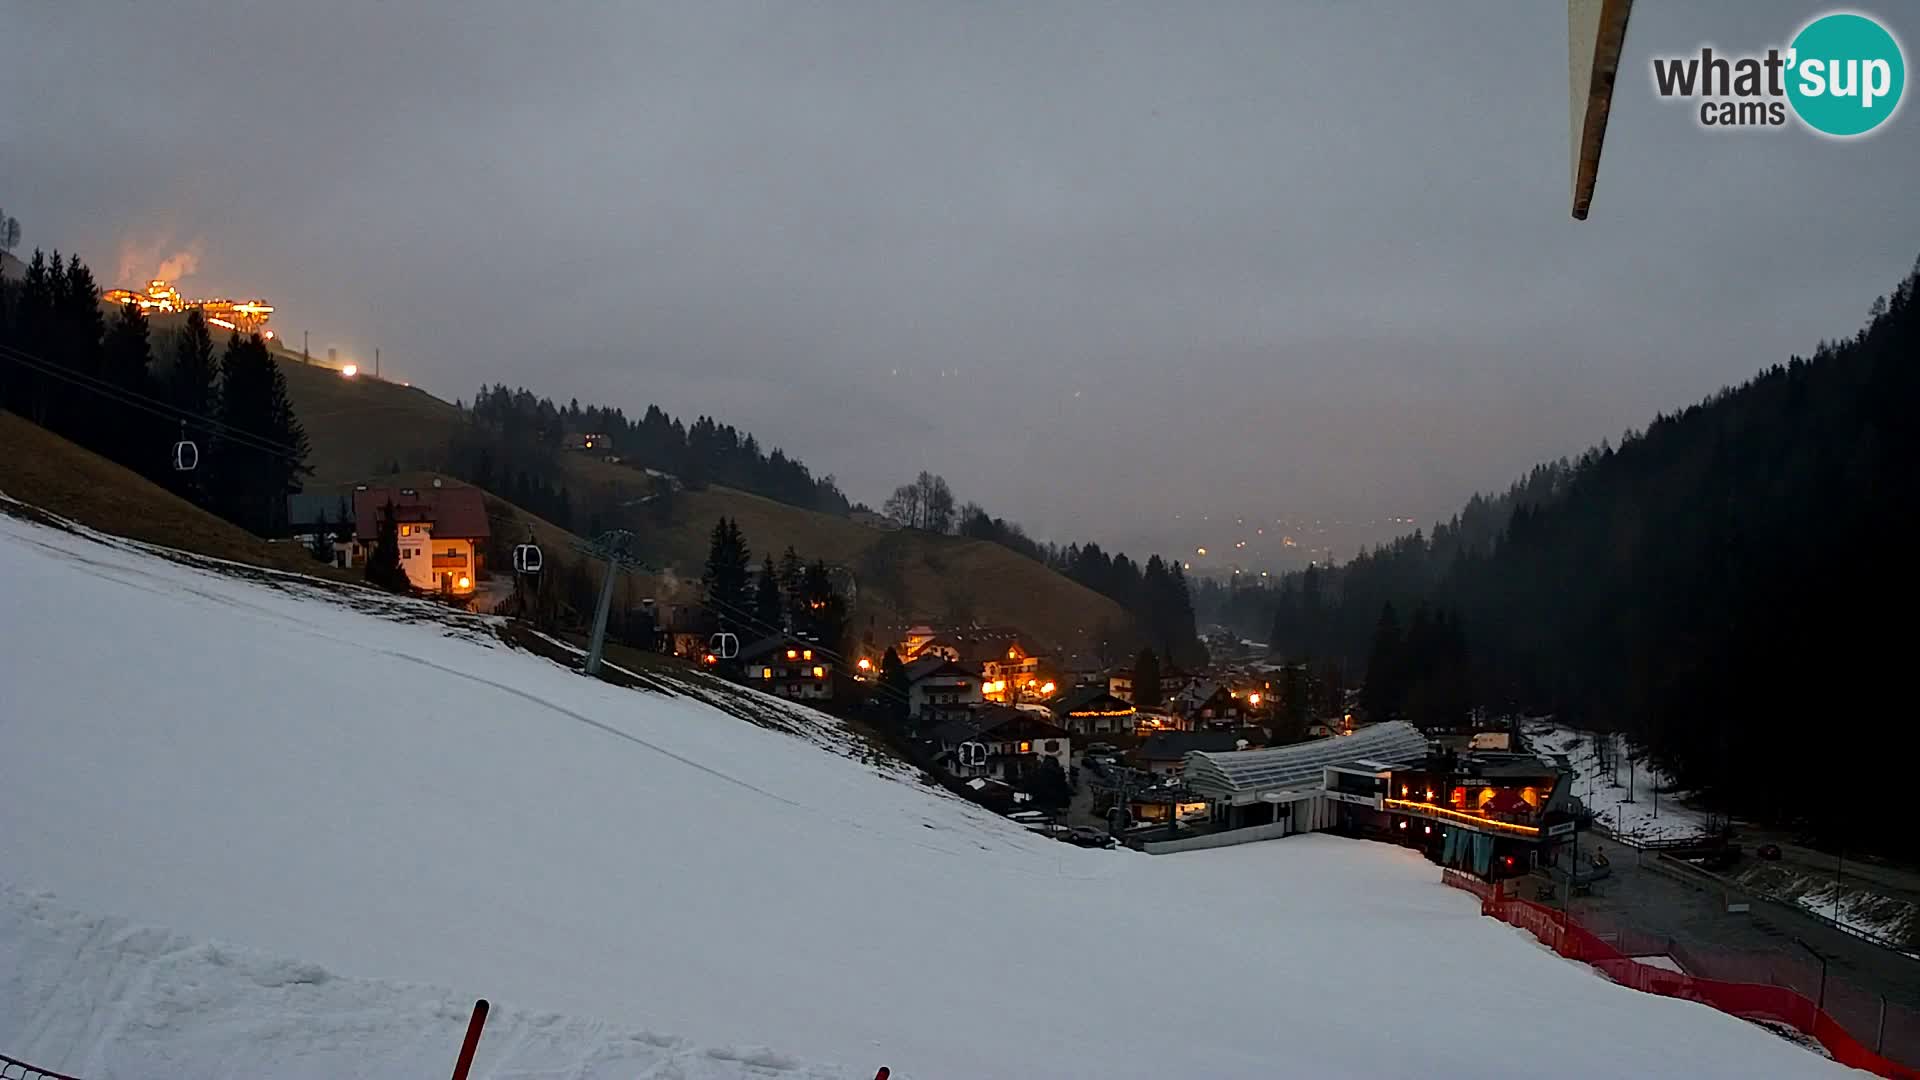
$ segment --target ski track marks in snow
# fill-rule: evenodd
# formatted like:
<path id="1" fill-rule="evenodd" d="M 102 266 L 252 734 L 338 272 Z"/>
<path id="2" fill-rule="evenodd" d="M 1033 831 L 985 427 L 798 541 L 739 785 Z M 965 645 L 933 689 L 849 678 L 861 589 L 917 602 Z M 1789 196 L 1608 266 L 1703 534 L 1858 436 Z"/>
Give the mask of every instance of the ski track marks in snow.
<path id="1" fill-rule="evenodd" d="M 53 898 L 0 885 L 0 1015 L 11 1055 L 89 1079 L 171 1075 L 293 1078 L 442 1075 L 452 1068 L 473 1003 L 437 986 L 337 976 L 316 965 L 67 909 Z M 736 1080 L 753 1076 L 821 1080 L 872 1075 L 870 1070 L 811 1064 L 762 1046 L 699 1046 L 679 1037 L 494 1003 L 481 1042 L 473 1076 L 491 1080 Z"/>

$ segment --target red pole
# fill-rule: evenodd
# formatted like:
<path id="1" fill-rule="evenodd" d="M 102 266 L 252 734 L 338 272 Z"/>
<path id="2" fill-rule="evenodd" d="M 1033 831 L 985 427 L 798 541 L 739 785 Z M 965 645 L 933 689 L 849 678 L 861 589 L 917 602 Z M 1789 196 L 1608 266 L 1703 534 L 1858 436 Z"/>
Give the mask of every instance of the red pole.
<path id="1" fill-rule="evenodd" d="M 464 1041 L 452 1075 L 452 1080 L 466 1080 L 477 1050 L 477 1046 L 489 1011 L 489 1003 L 484 999 L 478 999 L 475 1004 Z"/>

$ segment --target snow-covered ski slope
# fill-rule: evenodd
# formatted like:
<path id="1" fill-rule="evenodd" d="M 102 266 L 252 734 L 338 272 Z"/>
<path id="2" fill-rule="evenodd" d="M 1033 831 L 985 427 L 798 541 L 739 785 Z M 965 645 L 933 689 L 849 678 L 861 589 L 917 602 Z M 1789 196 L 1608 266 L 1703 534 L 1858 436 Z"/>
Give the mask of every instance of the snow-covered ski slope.
<path id="1" fill-rule="evenodd" d="M 704 703 L 592 682 L 492 639 L 485 623 L 186 566 L 129 546 L 0 515 L 0 1051 L 90 1078 L 434 1075 L 449 1066 L 472 997 L 499 1005 L 476 1071 L 485 1077 L 868 1077 L 883 1063 L 903 1077 L 1165 1077 L 1824 1076 L 1838 1068 L 1752 1025 L 1697 1005 L 1624 990 L 1489 918 L 1414 855 L 1385 846 L 1316 836 L 1168 857 L 1082 850 L 1047 840 L 837 750 L 830 733 L 808 740 L 747 723 Z"/>

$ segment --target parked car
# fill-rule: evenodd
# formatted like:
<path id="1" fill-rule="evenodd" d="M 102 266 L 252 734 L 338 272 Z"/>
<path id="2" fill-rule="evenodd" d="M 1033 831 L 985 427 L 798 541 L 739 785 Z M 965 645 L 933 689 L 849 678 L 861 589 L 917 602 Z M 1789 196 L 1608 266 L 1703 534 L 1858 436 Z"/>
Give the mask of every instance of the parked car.
<path id="1" fill-rule="evenodd" d="M 1062 839 L 1077 846 L 1092 848 L 1114 848 L 1118 843 L 1104 831 L 1088 826 L 1079 826 L 1071 829 Z"/>
<path id="2" fill-rule="evenodd" d="M 1098 742 L 1087 745 L 1086 752 L 1089 756 L 1098 755 L 1104 755 L 1116 753 L 1117 749 L 1114 745 L 1103 742 Z"/>
<path id="3" fill-rule="evenodd" d="M 1756 856 L 1763 860 L 1776 861 L 1782 858 L 1782 852 L 1777 844 L 1767 843 L 1759 846 L 1756 850 Z"/>

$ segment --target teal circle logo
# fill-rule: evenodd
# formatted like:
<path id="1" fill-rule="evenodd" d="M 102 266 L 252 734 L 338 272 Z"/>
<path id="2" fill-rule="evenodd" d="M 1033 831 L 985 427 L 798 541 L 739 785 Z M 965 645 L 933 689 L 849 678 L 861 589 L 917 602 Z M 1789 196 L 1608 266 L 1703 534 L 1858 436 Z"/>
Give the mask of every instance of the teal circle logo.
<path id="1" fill-rule="evenodd" d="M 1790 44 L 1787 95 L 1797 115 L 1811 128 L 1828 136 L 1847 137 L 1865 134 L 1885 122 L 1897 110 L 1904 88 L 1904 59 L 1900 46 L 1891 33 L 1870 17 L 1852 13 L 1834 13 L 1816 19 L 1803 28 Z"/>

